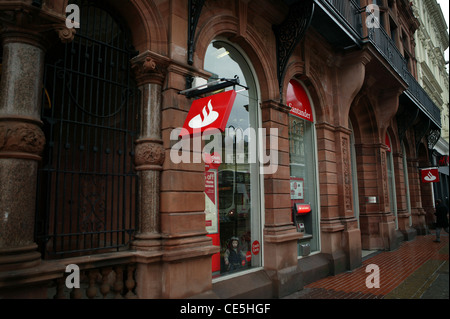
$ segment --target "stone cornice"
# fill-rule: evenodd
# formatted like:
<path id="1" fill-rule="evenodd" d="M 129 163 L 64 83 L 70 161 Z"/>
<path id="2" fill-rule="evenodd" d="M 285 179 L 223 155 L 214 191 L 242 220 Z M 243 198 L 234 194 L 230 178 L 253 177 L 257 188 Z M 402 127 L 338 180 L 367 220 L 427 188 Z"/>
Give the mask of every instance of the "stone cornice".
<path id="1" fill-rule="evenodd" d="M 39 46 L 44 50 L 48 46 L 49 38 L 55 31 L 63 43 L 72 41 L 76 30 L 67 28 L 65 23 L 66 19 L 64 15 L 55 13 L 54 11 L 44 8 L 40 9 L 28 3 L 21 1 L 0 1 L 0 31 L 3 39 L 15 39 L 12 41 L 19 41 Z"/>
<path id="2" fill-rule="evenodd" d="M 435 0 L 423 0 L 423 4 L 427 11 L 430 16 L 430 20 L 432 25 L 434 25 L 437 31 L 439 38 L 443 45 L 444 49 L 448 48 L 449 44 L 449 35 L 447 29 L 447 25 L 440 6 Z"/>

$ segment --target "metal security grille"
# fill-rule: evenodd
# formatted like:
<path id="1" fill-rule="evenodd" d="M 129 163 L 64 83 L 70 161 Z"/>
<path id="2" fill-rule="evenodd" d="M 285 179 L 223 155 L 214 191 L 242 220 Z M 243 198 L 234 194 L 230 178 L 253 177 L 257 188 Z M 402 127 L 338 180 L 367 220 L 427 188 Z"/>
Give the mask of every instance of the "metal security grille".
<path id="1" fill-rule="evenodd" d="M 130 60 L 133 55 L 125 29 L 110 13 L 96 6 L 94 1 L 72 1 L 80 7 L 80 26 L 72 43 L 59 45 L 48 53 L 45 71 L 42 115 L 47 142 L 43 162 L 38 175 L 36 239 L 45 258 L 63 257 L 96 252 L 117 250 L 128 245 L 136 228 L 138 179 L 133 167 L 134 145 L 139 129 L 139 93 L 132 81 L 130 71 Z"/>

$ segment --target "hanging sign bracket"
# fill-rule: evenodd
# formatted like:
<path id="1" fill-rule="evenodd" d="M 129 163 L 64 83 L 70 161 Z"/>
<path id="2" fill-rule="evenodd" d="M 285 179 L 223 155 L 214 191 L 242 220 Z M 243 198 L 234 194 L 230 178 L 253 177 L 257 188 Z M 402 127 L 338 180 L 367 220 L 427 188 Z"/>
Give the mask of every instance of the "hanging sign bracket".
<path id="1" fill-rule="evenodd" d="M 246 90 L 250 89 L 249 88 L 240 84 L 239 78 L 240 77 L 236 76 L 232 79 L 222 78 L 215 81 L 211 82 L 192 88 L 188 89 L 178 92 L 178 94 L 182 94 L 189 98 L 196 97 L 208 93 L 218 91 L 231 86 L 240 86 Z"/>

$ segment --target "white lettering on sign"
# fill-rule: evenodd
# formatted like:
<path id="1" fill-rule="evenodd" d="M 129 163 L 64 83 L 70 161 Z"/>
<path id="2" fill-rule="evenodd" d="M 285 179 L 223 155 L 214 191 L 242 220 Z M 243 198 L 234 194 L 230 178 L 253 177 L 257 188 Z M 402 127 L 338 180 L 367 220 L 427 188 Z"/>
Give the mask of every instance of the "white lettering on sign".
<path id="1" fill-rule="evenodd" d="M 293 107 L 292 103 L 289 103 L 289 105 L 291 108 L 291 113 L 299 116 L 306 119 L 311 120 L 311 113 L 307 112 L 306 110 L 304 111 L 298 108 L 294 107 Z"/>

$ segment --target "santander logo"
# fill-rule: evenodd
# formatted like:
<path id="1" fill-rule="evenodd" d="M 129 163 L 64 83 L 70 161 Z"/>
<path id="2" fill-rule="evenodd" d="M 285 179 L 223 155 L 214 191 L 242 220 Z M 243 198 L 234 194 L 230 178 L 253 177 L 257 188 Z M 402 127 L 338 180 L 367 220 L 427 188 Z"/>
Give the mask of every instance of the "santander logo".
<path id="1" fill-rule="evenodd" d="M 423 178 L 427 181 L 431 182 L 436 180 L 438 178 L 430 172 Z"/>
<path id="2" fill-rule="evenodd" d="M 213 110 L 213 107 L 211 103 L 211 100 L 209 100 L 208 105 L 203 108 L 201 114 L 199 114 L 193 118 L 189 121 L 188 126 L 192 128 L 193 129 L 199 129 L 210 125 L 215 122 L 218 118 L 219 117 L 219 113 Z"/>
<path id="3" fill-rule="evenodd" d="M 428 168 L 426 169 L 422 169 L 421 172 L 421 179 L 423 183 L 436 183 L 440 181 L 439 172 L 438 168 Z"/>
<path id="4" fill-rule="evenodd" d="M 213 95 L 195 100 L 192 104 L 183 126 L 180 136 L 188 135 L 193 136 L 196 132 L 201 133 L 210 129 L 217 129 L 223 132 L 224 131 L 234 103 L 237 93 L 233 90 L 223 92 Z"/>

